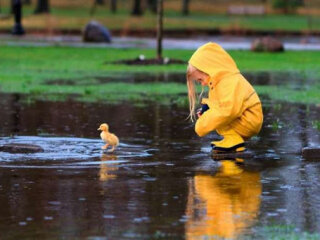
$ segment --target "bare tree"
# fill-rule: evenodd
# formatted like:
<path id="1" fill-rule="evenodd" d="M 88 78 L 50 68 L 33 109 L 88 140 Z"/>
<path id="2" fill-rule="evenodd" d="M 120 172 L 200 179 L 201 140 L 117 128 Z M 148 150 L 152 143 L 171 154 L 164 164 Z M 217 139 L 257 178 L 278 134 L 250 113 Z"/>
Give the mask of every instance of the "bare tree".
<path id="1" fill-rule="evenodd" d="M 142 8 L 142 4 L 141 6 L 142 1 L 140 0 L 134 0 L 133 4 L 133 8 L 131 14 L 137 16 L 141 16 L 143 13 Z"/>
<path id="2" fill-rule="evenodd" d="M 38 0 L 37 3 L 37 4 L 36 8 L 34 12 L 35 14 L 42 13 L 48 13 L 50 12 L 49 1 L 50 0 Z"/>
<path id="3" fill-rule="evenodd" d="M 189 15 L 189 6 L 190 0 L 182 0 L 182 14 L 185 15 Z"/>
<path id="4" fill-rule="evenodd" d="M 157 0 L 157 57 L 158 59 L 162 59 L 162 47 L 163 29 L 163 0 Z"/>
<path id="5" fill-rule="evenodd" d="M 10 3 L 10 13 L 13 14 L 14 14 L 14 2 L 15 4 L 14 0 L 11 0 Z"/>
<path id="6" fill-rule="evenodd" d="M 99 5 L 104 5 L 104 0 L 95 0 L 96 4 Z"/>
<path id="7" fill-rule="evenodd" d="M 116 13 L 117 9 L 117 0 L 111 0 L 110 3 L 110 9 L 112 13 Z"/>
<path id="8" fill-rule="evenodd" d="M 147 3 L 148 3 L 148 7 L 153 13 L 157 13 L 157 0 L 148 0 Z"/>
<path id="9" fill-rule="evenodd" d="M 12 31 L 12 34 L 17 35 L 21 35 L 25 34 L 25 32 L 23 28 L 21 23 L 22 15 L 22 4 L 20 0 L 13 0 L 13 6 L 14 16 L 15 24 Z"/>

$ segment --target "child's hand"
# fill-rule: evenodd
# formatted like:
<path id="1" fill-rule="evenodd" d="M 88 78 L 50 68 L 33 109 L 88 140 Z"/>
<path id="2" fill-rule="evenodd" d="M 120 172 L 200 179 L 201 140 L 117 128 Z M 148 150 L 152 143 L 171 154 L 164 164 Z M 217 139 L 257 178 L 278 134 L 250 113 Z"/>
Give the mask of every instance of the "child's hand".
<path id="1" fill-rule="evenodd" d="M 199 108 L 196 113 L 197 117 L 199 118 L 201 115 L 201 108 Z"/>
<path id="2" fill-rule="evenodd" d="M 196 112 L 198 118 L 206 111 L 210 108 L 209 107 L 207 104 L 202 104 L 202 106 L 199 110 L 198 108 L 197 114 Z"/>

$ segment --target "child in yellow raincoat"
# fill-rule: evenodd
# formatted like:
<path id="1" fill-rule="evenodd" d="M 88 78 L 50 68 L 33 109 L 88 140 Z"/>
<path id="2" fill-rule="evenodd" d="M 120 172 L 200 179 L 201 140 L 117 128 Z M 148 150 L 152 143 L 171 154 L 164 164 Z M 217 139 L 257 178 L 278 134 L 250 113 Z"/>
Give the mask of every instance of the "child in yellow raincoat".
<path id="1" fill-rule="evenodd" d="M 196 50 L 190 59 L 187 71 L 187 82 L 190 112 L 189 117 L 192 121 L 197 117 L 195 111 L 197 99 L 195 87 L 195 82 L 199 82 L 203 86 L 207 86 L 209 90 L 208 98 L 202 98 L 201 102 L 202 106 L 209 108 L 203 112 L 197 112 L 198 118 L 196 122 L 195 129 L 196 133 L 201 137 L 213 131 L 215 131 L 224 138 L 220 141 L 215 141 L 211 144 L 214 152 L 227 152 L 232 151 L 239 152 L 245 150 L 244 141 L 259 133 L 263 120 L 263 115 L 261 103 L 257 94 L 251 85 L 241 74 L 231 56 L 219 45 L 215 43 L 207 43 Z"/>

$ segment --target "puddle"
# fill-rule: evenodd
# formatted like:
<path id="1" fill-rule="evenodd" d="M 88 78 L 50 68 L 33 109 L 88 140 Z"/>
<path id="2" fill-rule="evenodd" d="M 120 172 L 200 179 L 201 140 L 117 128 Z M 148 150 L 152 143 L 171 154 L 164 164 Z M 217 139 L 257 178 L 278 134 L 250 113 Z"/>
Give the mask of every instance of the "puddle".
<path id="1" fill-rule="evenodd" d="M 135 73 L 133 74 L 116 74 L 106 77 L 94 76 L 93 78 L 92 76 L 74 79 L 57 79 L 47 80 L 45 84 L 52 85 L 85 85 L 100 84 L 104 84 L 114 82 L 119 82 L 119 81 L 127 83 L 137 83 L 160 82 L 169 82 L 186 83 L 186 75 L 177 73 L 158 73 L 154 74 L 140 73 Z"/>
<path id="2" fill-rule="evenodd" d="M 136 83 L 165 82 L 173 82 L 185 84 L 186 80 L 185 73 L 158 73 L 154 74 L 140 73 L 135 73 L 133 74 L 116 74 L 108 77 L 90 76 L 74 79 L 57 79 L 47 80 L 45 84 L 52 85 L 81 85 L 104 84 L 114 82 Z M 255 85 L 278 85 L 291 84 L 289 85 L 296 89 L 301 89 L 309 86 L 314 84 L 314 79 L 311 79 L 303 74 L 292 71 L 290 72 L 274 72 L 263 71 L 259 72 L 244 72 L 243 74 L 249 82 Z"/>
<path id="3" fill-rule="evenodd" d="M 279 72 L 275 71 L 275 72 L 262 71 L 260 72 L 246 72 L 243 74 L 250 83 L 254 85 L 263 85 L 267 86 L 268 85 L 270 86 L 275 85 L 279 86 L 280 85 L 288 85 L 293 89 L 299 90 L 307 88 L 315 84 L 315 79 L 310 78 L 310 76 L 307 76 L 297 72 L 292 71 L 290 72 Z"/>
<path id="4" fill-rule="evenodd" d="M 0 145 L 11 144 L 9 143 L 22 144 L 31 144 L 39 146 L 43 149 L 44 152 L 23 154 L 24 153 L 15 153 L 1 152 L 0 157 L 0 162 L 11 163 L 21 162 L 28 163 L 27 167 L 33 167 L 28 164 L 34 161 L 38 163 L 37 168 L 43 162 L 42 167 L 46 168 L 61 161 L 69 167 L 72 166 L 93 166 L 104 162 L 109 163 L 120 163 L 127 162 L 127 159 L 141 158 L 151 156 L 148 152 L 148 147 L 143 145 L 137 145 L 121 143 L 113 154 L 105 150 L 101 150 L 101 146 L 104 145 L 102 141 L 98 139 L 90 139 L 70 137 L 47 137 L 25 136 L 9 137 L 0 138 Z M 121 160 L 111 159 L 117 152 L 117 159 L 123 159 Z M 0 167 L 8 167 L 11 165 L 0 165 Z M 95 162 L 98 158 L 99 163 Z M 110 159 L 107 159 L 109 155 Z M 59 167 L 63 167 L 60 164 Z M 152 149 L 150 149 L 151 153 Z"/>
<path id="5" fill-rule="evenodd" d="M 319 107 L 263 100 L 265 120 L 261 134 L 250 141 L 247 146 L 255 155 L 249 159 L 228 159 L 213 161 L 210 156 L 209 142 L 219 137 L 214 134 L 201 139 L 196 136 L 190 123 L 186 121 L 187 109 L 176 106 L 164 106 L 153 103 L 144 107 L 133 106 L 129 104 L 113 105 L 95 103 L 35 101 L 28 105 L 23 96 L 2 94 L 0 105 L 0 144 L 13 142 L 36 144 L 44 148 L 45 152 L 34 154 L 16 154 L 0 153 L 0 225 L 1 237 L 5 239 L 55 239 L 59 238 L 98 239 L 200 239 L 217 237 L 235 239 L 245 236 L 254 237 L 260 227 L 278 224 L 290 224 L 298 231 L 319 232 L 320 228 L 320 176 L 320 163 L 302 161 L 300 149 L 307 146 L 320 146 L 320 132 L 312 123 L 320 118 Z M 116 133 L 122 143 L 114 154 L 104 153 L 100 148 L 103 144 L 99 137 L 98 126 L 103 122 L 108 122 L 111 132 Z"/>

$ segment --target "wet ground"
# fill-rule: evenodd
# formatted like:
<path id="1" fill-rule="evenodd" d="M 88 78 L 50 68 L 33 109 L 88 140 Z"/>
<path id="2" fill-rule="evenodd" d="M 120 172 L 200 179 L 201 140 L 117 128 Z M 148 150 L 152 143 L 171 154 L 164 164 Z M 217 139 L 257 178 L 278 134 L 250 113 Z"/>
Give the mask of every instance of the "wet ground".
<path id="1" fill-rule="evenodd" d="M 169 73 L 163 72 L 161 73 L 135 73 L 125 74 L 121 73 L 119 74 L 115 73 L 112 75 L 106 76 L 80 77 L 72 79 L 48 79 L 46 82 L 47 85 L 64 85 L 62 86 L 78 85 L 83 86 L 95 84 L 101 84 L 112 83 L 121 81 L 127 83 L 149 83 L 151 82 L 156 83 L 158 82 L 163 83 L 172 82 L 185 84 L 186 80 L 186 76 L 185 73 Z M 258 71 L 254 72 L 244 72 L 243 74 L 250 82 L 252 84 L 256 86 L 259 85 L 263 86 L 278 85 L 285 85 L 292 89 L 297 89 L 301 90 L 309 88 L 317 81 L 316 78 L 312 78 L 295 71 L 288 72 L 274 71 L 275 72 L 267 71 Z"/>
<path id="2" fill-rule="evenodd" d="M 320 133 L 315 124 L 320 118 L 319 107 L 275 102 L 263 98 L 265 121 L 261 134 L 250 141 L 247 146 L 255 156 L 249 159 L 226 159 L 219 161 L 211 160 L 209 144 L 212 139 L 219 139 L 215 134 L 200 139 L 196 136 L 190 123 L 186 121 L 187 109 L 151 103 L 142 108 L 125 103 L 119 105 L 106 105 L 95 103 L 36 101 L 28 104 L 24 96 L 1 94 L 0 111 L 0 145 L 14 142 L 40 145 L 46 151 L 34 154 L 18 154 L 0 153 L 0 227 L 1 239 L 187 239 L 244 238 L 248 236 L 255 238 L 261 227 L 282 224 L 292 225 L 297 232 L 320 232 L 320 163 L 307 161 L 301 158 L 301 148 L 308 146 L 320 146 Z M 114 154 L 104 152 L 99 148 L 103 145 L 97 129 L 102 121 L 110 124 L 110 130 L 120 138 L 121 144 Z"/>
<path id="3" fill-rule="evenodd" d="M 18 37 L 6 34 L 1 34 L 0 39 L 0 44 L 4 45 L 21 46 L 63 46 L 86 47 L 99 47 L 106 48 L 104 47 L 121 48 L 139 48 L 143 49 L 148 48 L 156 49 L 156 40 L 153 38 L 131 37 L 113 37 L 112 43 L 84 43 L 81 36 L 75 35 L 69 35 L 53 36 L 34 34 L 36 35 L 29 34 L 22 36 L 18 36 Z M 208 36 L 210 37 L 202 36 L 197 37 L 189 36 L 189 39 L 183 38 L 163 38 L 163 49 L 190 49 L 195 50 L 200 46 L 208 42 L 215 42 L 221 45 L 225 49 L 229 50 L 234 49 L 241 49 L 246 50 L 250 49 L 252 41 L 258 37 L 252 36 L 219 35 L 217 36 Z M 275 36 L 282 41 L 286 50 L 292 50 L 296 51 L 303 50 L 320 50 L 320 40 L 319 36 L 314 36 L 306 34 L 301 36 Z"/>

